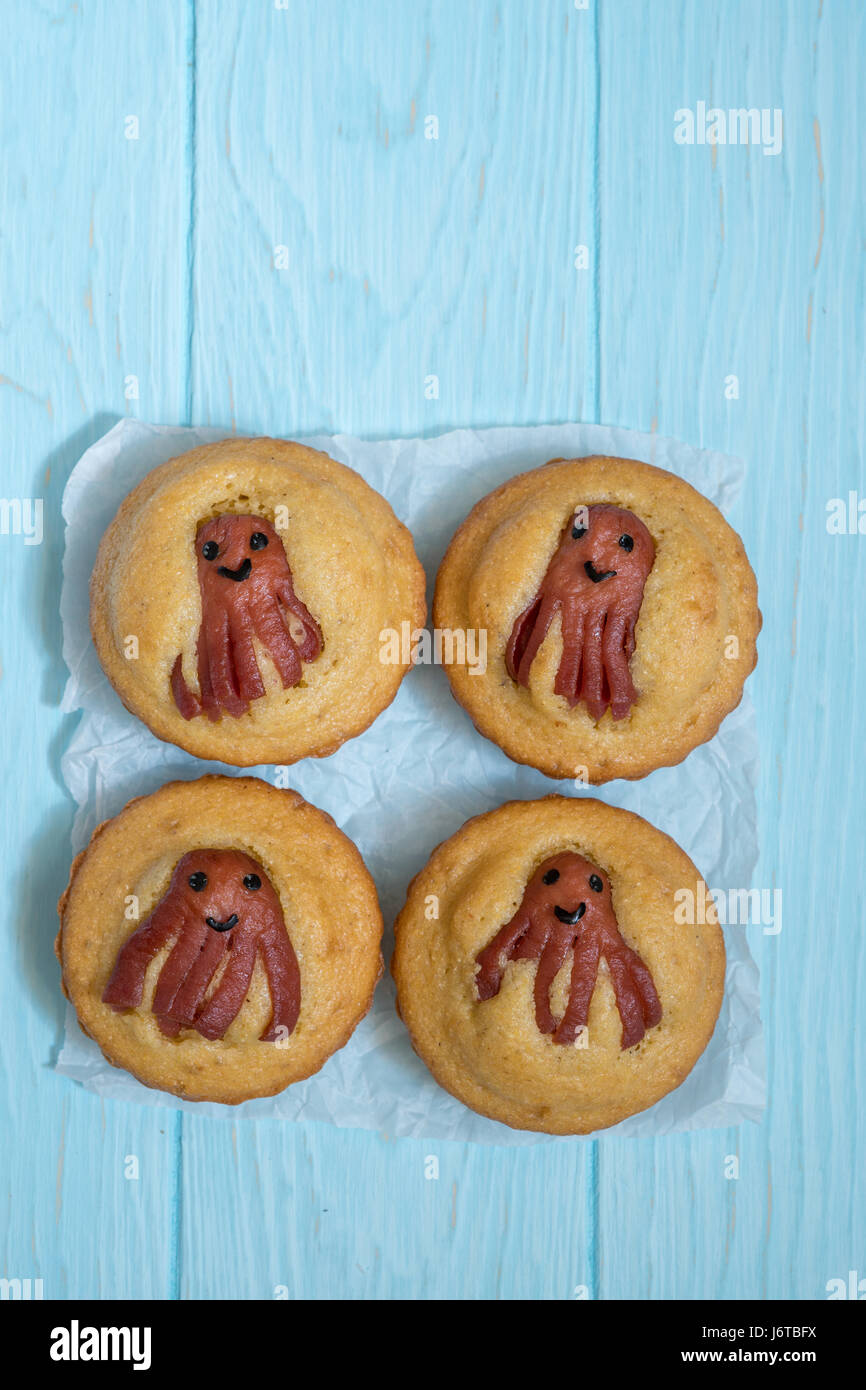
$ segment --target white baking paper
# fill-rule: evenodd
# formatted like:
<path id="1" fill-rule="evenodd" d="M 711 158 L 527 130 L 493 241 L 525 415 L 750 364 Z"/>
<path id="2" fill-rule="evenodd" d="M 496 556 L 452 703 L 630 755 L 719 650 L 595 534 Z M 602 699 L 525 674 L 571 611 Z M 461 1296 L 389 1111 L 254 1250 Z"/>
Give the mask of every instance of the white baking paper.
<path id="1" fill-rule="evenodd" d="M 376 881 L 386 922 L 385 957 L 391 956 L 391 925 L 404 900 L 406 886 L 436 846 L 470 818 L 507 800 L 548 794 L 593 795 L 638 812 L 673 836 L 689 854 L 712 889 L 748 888 L 757 857 L 755 799 L 757 752 L 753 713 L 747 696 L 711 743 L 694 751 L 680 767 L 659 770 L 639 783 L 616 782 L 585 791 L 515 764 L 477 732 L 452 698 L 444 670 L 420 666 L 408 675 L 393 705 L 363 734 L 326 759 L 304 761 L 290 769 L 291 786 L 330 814 L 358 846 Z M 62 596 L 63 650 L 70 673 L 62 709 L 84 712 L 62 761 L 64 779 L 78 807 L 71 850 L 82 848 L 96 824 L 118 812 L 129 798 L 153 790 L 167 780 L 236 769 L 200 761 L 157 739 L 123 707 L 100 669 L 88 630 L 88 584 L 99 541 L 124 496 L 156 465 L 197 445 L 225 437 L 226 431 L 152 426 L 125 419 L 88 450 L 71 473 L 63 498 L 66 542 Z M 553 458 L 601 454 L 642 459 L 681 475 L 728 512 L 740 491 L 743 469 L 739 460 L 643 434 L 593 425 L 458 430 L 435 438 L 370 442 L 339 435 L 305 441 L 352 467 L 387 498 L 411 531 L 431 583 L 451 535 L 477 500 L 508 477 Z M 231 1117 L 270 1116 L 286 1121 L 314 1120 L 408 1136 L 510 1145 L 584 1142 L 520 1132 L 478 1116 L 438 1087 L 414 1052 L 394 1009 L 394 987 L 386 971 L 370 1014 L 317 1075 L 271 1099 L 254 1100 L 232 1108 L 185 1102 L 147 1088 L 105 1061 L 96 1045 L 82 1034 L 70 1006 L 57 1070 L 104 1097 Z M 758 973 L 746 938 L 763 930 L 757 925 L 725 927 L 728 962 L 724 1005 L 711 1043 L 685 1083 L 655 1106 L 608 1132 L 622 1135 L 657 1135 L 759 1119 L 766 1100 Z M 275 770 L 265 765 L 257 774 L 274 781 Z"/>

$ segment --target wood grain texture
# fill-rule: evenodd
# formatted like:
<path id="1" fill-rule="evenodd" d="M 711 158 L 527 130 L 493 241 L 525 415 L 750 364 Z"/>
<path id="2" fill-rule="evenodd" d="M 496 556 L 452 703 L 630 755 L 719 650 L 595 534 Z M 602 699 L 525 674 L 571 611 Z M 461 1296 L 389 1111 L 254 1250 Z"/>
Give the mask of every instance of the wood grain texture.
<path id="1" fill-rule="evenodd" d="M 3 227 L 0 393 L 4 420 L 3 497 L 44 499 L 44 542 L 28 547 L 20 536 L 0 536 L 5 618 L 2 637 L 0 756 L 4 770 L 3 860 L 7 885 L 0 942 L 2 1093 L 3 1276 L 42 1279 L 45 1298 L 75 1296 L 163 1297 L 175 1256 L 171 1203 L 175 1121 L 132 1106 L 106 1106 L 48 1069 L 59 1043 L 63 1009 L 52 948 L 57 900 L 68 876 L 72 808 L 59 782 L 58 759 L 72 722 L 56 712 L 65 677 L 57 606 L 63 542 L 59 503 L 67 475 L 81 452 L 127 409 L 175 417 L 184 407 L 178 365 L 183 359 L 182 295 L 188 205 L 183 153 L 186 123 L 185 24 L 169 2 L 150 8 L 145 30 L 116 4 L 15 6 L 15 43 L 6 45 L 2 61 Z M 138 377 L 139 401 L 125 401 L 124 380 Z M 125 120 L 139 117 L 139 140 L 125 139 Z M 138 1179 L 125 1177 L 128 1155 L 138 1160 Z"/>
<path id="2" fill-rule="evenodd" d="M 752 692 L 757 705 L 762 753 L 760 800 L 762 853 L 754 883 L 783 890 L 783 930 L 773 937 L 750 928 L 762 969 L 772 1102 L 761 1131 L 711 1132 L 671 1144 L 604 1144 L 600 1164 L 600 1294 L 638 1297 L 823 1297 L 827 1280 L 863 1265 L 863 1117 L 854 1097 L 864 1046 L 856 1006 L 866 984 L 862 935 L 863 861 L 856 848 L 861 743 L 854 705 L 864 674 L 857 634 L 865 572 L 862 538 L 826 534 L 826 501 L 863 486 L 863 144 L 850 120 L 856 107 L 866 28 L 857 5 L 666 5 L 664 33 L 656 7 L 628 3 L 602 7 L 600 31 L 601 417 L 737 452 L 748 461 L 747 487 L 737 520 L 757 571 L 765 622 Z M 784 152 L 768 157 L 758 148 L 680 146 L 673 141 L 673 112 L 701 101 L 721 107 L 783 108 Z M 725 399 L 725 379 L 738 375 L 740 399 Z M 728 1154 L 740 1156 L 739 1179 L 724 1176 Z M 616 1239 L 622 1229 L 644 1229 L 643 1242 Z"/>
<path id="3" fill-rule="evenodd" d="M 0 87 L 4 164 L 0 179 L 0 392 L 5 430 L 2 495 L 45 498 L 44 544 L 0 535 L 6 619 L 0 641 L 7 898 L 0 928 L 0 1095 L 3 1276 L 43 1278 L 46 1297 L 552 1297 L 824 1297 L 827 1279 L 866 1269 L 862 1027 L 857 1009 L 866 989 L 861 838 L 864 538 L 827 534 L 826 500 L 865 490 L 864 69 L 866 21 L 857 0 L 593 0 L 581 11 L 570 0 L 298 5 L 224 0 L 23 4 L 11 5 Z M 50 1072 L 62 1016 L 51 949 L 55 900 L 66 879 L 70 816 L 57 765 L 71 723 L 56 712 L 63 681 L 58 614 L 61 487 L 82 449 L 127 410 L 155 421 L 192 421 L 287 435 L 334 429 L 375 437 L 502 423 L 601 419 L 743 454 L 749 477 L 738 520 L 758 574 L 766 620 L 754 690 L 762 748 L 760 887 L 783 888 L 784 928 L 777 937 L 749 929 L 762 969 L 772 1102 L 763 1127 L 654 1140 L 558 1143 L 513 1150 L 405 1141 L 322 1126 L 205 1119 L 100 1102 Z M 783 109 L 784 151 L 680 146 L 673 139 L 675 109 L 698 103 Z M 725 398 L 725 377 L 739 377 L 739 399 Z M 139 1179 L 123 1176 L 128 1154 L 139 1158 Z M 739 1156 L 740 1178 L 724 1177 L 729 1154 Z M 588 270 L 574 268 L 576 246 L 588 247 Z M 439 1179 L 425 1178 L 427 1156 L 438 1157 Z"/>

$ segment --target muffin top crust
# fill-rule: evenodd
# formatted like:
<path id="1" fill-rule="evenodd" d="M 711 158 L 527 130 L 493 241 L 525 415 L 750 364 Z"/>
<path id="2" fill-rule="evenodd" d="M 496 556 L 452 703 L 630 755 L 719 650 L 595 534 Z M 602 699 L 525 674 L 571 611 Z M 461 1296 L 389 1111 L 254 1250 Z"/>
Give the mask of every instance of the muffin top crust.
<path id="1" fill-rule="evenodd" d="M 126 1069 L 146 1085 L 186 1098 L 233 1104 L 252 1097 L 271 1095 L 317 1071 L 347 1040 L 370 1006 L 381 967 L 382 920 L 374 884 L 356 848 L 327 815 L 292 791 L 280 790 L 256 778 L 208 775 L 195 781 L 170 783 L 129 803 L 115 818 L 102 824 L 72 866 L 69 884 L 59 903 L 60 927 L 56 945 L 64 988 L 86 1033 L 97 1041 L 109 1063 Z"/>
<path id="2" fill-rule="evenodd" d="M 684 851 L 641 817 L 592 799 L 549 796 L 532 802 L 511 802 L 472 820 L 437 848 L 411 885 L 397 924 L 392 970 L 397 984 L 399 1010 L 416 1050 L 439 1083 L 470 1108 L 512 1127 L 558 1134 L 586 1133 L 604 1128 L 652 1105 L 684 1080 L 712 1036 L 723 995 L 726 953 L 717 919 L 685 925 L 677 908 L 681 889 L 699 894 L 700 875 Z"/>
<path id="3" fill-rule="evenodd" d="M 487 669 L 483 677 L 454 662 L 447 667 L 453 692 L 480 730 L 514 759 L 554 777 L 600 783 L 615 777 L 638 778 L 660 766 L 674 764 L 715 733 L 725 715 L 740 702 L 744 680 L 757 662 L 756 640 L 761 624 L 755 579 L 739 538 L 710 501 L 677 476 L 638 461 L 594 457 L 556 461 L 515 477 L 481 500 L 455 534 L 438 573 L 433 609 L 436 628 L 487 632 Z"/>
<path id="4" fill-rule="evenodd" d="M 121 699 L 157 736 L 199 756 L 238 765 L 288 764 L 307 756 L 325 756 L 364 730 L 393 699 L 409 663 L 380 660 L 382 631 L 423 625 L 425 579 L 409 533 L 387 504 L 358 474 L 323 453 L 292 442 L 262 439 L 231 439 L 193 450 L 152 470 L 125 500 L 103 538 L 91 582 L 91 628 L 99 659 Z"/>

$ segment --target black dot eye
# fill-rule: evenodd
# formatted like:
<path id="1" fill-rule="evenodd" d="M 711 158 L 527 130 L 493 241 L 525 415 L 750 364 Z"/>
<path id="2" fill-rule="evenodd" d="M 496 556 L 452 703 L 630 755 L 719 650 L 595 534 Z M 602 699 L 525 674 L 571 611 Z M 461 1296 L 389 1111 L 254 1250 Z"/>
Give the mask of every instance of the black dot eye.
<path id="1" fill-rule="evenodd" d="M 268 537 L 263 533 L 258 531 L 253 533 L 250 539 L 250 548 L 253 550 L 259 550 L 268 546 Z"/>
<path id="2" fill-rule="evenodd" d="M 634 541 L 632 536 L 628 534 L 624 534 L 619 537 L 618 544 L 625 552 L 631 552 L 634 547 Z"/>
<path id="3" fill-rule="evenodd" d="M 556 883 L 560 877 L 560 872 L 556 869 L 552 868 L 544 874 L 543 879 L 544 884 L 549 885 Z"/>
<path id="4" fill-rule="evenodd" d="M 206 542 L 202 548 L 202 554 L 205 559 L 210 561 L 216 558 L 219 552 L 219 547 L 217 543 L 211 540 Z"/>
<path id="5" fill-rule="evenodd" d="M 587 532 L 587 528 L 580 526 L 574 526 L 571 533 L 572 539 L 577 540 L 581 539 Z"/>
<path id="6" fill-rule="evenodd" d="M 189 876 L 188 883 L 190 888 L 196 892 L 202 892 L 207 885 L 208 879 L 204 872 L 198 871 Z"/>
<path id="7" fill-rule="evenodd" d="M 250 891 L 258 891 L 261 887 L 261 878 L 256 874 L 252 873 L 245 876 L 243 880 L 243 886 Z"/>
<path id="8" fill-rule="evenodd" d="M 599 893 L 603 891 L 603 882 L 599 875 L 595 874 L 592 874 L 589 879 L 589 885 L 594 892 Z"/>

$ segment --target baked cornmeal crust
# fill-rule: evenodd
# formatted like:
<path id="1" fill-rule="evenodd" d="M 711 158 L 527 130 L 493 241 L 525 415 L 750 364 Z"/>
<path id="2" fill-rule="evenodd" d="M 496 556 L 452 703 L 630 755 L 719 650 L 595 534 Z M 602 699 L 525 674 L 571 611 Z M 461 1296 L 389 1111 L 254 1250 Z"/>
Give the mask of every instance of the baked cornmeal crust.
<path id="1" fill-rule="evenodd" d="M 398 917 L 392 970 L 398 989 L 398 1010 L 410 1033 L 414 1048 L 442 1086 L 475 1111 L 515 1128 L 558 1134 L 580 1134 L 602 1129 L 652 1105 L 683 1082 L 711 1038 L 723 997 L 726 952 L 718 924 L 681 925 L 674 919 L 677 889 L 696 891 L 701 877 L 687 855 L 667 836 L 636 815 L 595 800 L 550 796 L 532 802 L 511 802 L 469 821 L 437 849 L 409 887 L 406 905 Z M 619 931 L 651 971 L 662 1006 L 662 1018 L 635 1047 L 621 1051 L 621 1024 L 605 959 L 601 961 L 588 1017 L 588 1046 L 561 1046 L 536 1028 L 533 1006 L 535 960 L 512 960 L 505 969 L 499 995 L 479 1001 L 475 988 L 476 957 L 517 909 L 530 876 L 551 854 L 574 849 L 608 874 Z M 567 997 L 572 955 L 570 951 L 550 993 L 554 1013 L 561 1015 Z M 427 918 L 433 903 L 439 918 Z"/>
<path id="2" fill-rule="evenodd" d="M 56 944 L 64 991 L 75 1007 L 82 1029 L 98 1043 L 109 1063 L 127 1070 L 145 1084 L 190 1100 L 235 1104 L 252 1097 L 272 1095 L 317 1071 L 331 1054 L 343 1046 L 369 1008 L 382 967 L 381 948 L 382 920 L 374 884 L 355 846 L 324 812 L 305 802 L 297 792 L 278 789 L 256 778 L 208 775 L 196 781 L 167 783 L 153 794 L 131 801 L 117 817 L 98 826 L 87 849 L 73 861 L 69 884 L 58 905 L 61 925 Z M 209 1041 L 190 1028 L 166 1038 L 150 1010 L 156 981 L 171 946 L 164 948 L 148 966 L 141 1007 L 117 1013 L 101 1000 L 121 947 L 165 894 L 175 865 L 187 851 L 205 848 L 241 849 L 263 866 L 280 900 L 285 924 L 300 967 L 301 1005 L 297 1023 L 284 1045 L 259 1041 L 271 1014 L 271 998 L 260 958 L 244 1003 L 222 1040 Z M 131 895 L 138 897 L 139 921 L 126 920 L 125 911 Z"/>
<path id="3" fill-rule="evenodd" d="M 710 739 L 741 698 L 744 681 L 757 662 L 756 640 L 761 624 L 755 579 L 740 539 L 712 503 L 683 480 L 660 468 L 632 460 L 592 457 L 572 461 L 557 460 L 509 480 L 478 503 L 456 533 L 438 571 L 433 610 L 436 629 L 487 630 L 487 671 L 479 676 L 468 665 L 449 665 L 447 672 L 455 696 L 481 732 L 514 759 L 556 778 L 578 778 L 596 785 L 616 777 L 638 779 L 658 767 L 679 763 L 695 746 Z M 655 541 L 655 559 L 645 586 L 630 669 L 639 697 L 625 718 L 616 722 L 608 708 L 597 723 L 582 704 L 571 707 L 553 688 L 563 650 L 560 617 L 556 616 L 532 666 L 528 689 L 514 682 L 505 667 L 505 651 L 515 620 L 536 594 L 569 515 L 577 506 L 610 503 L 629 509 L 645 523 Z"/>
<path id="4" fill-rule="evenodd" d="M 408 621 L 414 629 L 425 623 L 425 578 L 408 531 L 396 518 L 388 503 L 355 472 L 325 455 L 299 444 L 266 438 L 240 438 L 198 448 L 152 470 L 124 501 L 102 540 L 91 584 L 91 631 L 101 664 L 124 704 L 159 737 L 198 756 L 236 765 L 289 764 L 308 756 L 325 756 L 367 728 L 394 697 L 408 666 L 380 661 L 380 632 Z M 182 652 L 185 682 L 197 690 L 196 643 L 202 615 L 195 544 L 198 525 L 223 513 L 259 515 L 276 527 L 285 547 L 296 592 L 321 627 L 325 647 L 314 661 L 304 664 L 301 683 L 285 690 L 268 654 L 255 642 L 267 694 L 253 701 L 247 713 L 212 723 L 203 715 L 187 720 L 178 712 L 170 686 L 173 664 Z M 130 636 L 137 640 L 137 654 L 130 658 Z"/>

